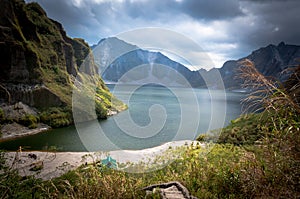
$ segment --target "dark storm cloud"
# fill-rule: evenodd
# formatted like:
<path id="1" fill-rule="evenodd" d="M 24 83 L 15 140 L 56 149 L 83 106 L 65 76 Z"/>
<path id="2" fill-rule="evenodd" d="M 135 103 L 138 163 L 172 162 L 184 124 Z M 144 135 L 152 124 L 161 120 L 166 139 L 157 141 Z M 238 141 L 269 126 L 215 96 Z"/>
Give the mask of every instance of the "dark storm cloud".
<path id="1" fill-rule="evenodd" d="M 123 8 L 125 12 L 127 12 L 130 17 L 135 18 L 143 18 L 151 20 L 154 20 L 164 15 L 170 15 L 177 14 L 176 5 L 178 4 L 172 0 L 165 0 L 163 1 L 159 0 L 145 1 L 141 1 L 131 2 L 130 0 L 126 0 L 126 1 L 122 3 L 122 8 Z"/>
<path id="2" fill-rule="evenodd" d="M 138 1 L 132 2 L 128 0 L 124 1 L 125 10 L 128 10 L 129 15 L 135 18 L 138 17 L 145 17 L 151 19 L 166 13 L 177 14 L 185 14 L 192 17 L 192 18 L 204 20 L 212 20 L 224 18 L 230 18 L 242 15 L 243 14 L 239 6 L 239 2 L 235 0 L 225 0 L 221 1 L 217 0 L 208 0 L 210 1 L 202 0 L 185 0 L 181 1 L 169 0 L 164 0 Z"/>
<path id="3" fill-rule="evenodd" d="M 262 1 L 242 1 L 241 4 L 245 10 L 250 19 L 244 23 L 240 22 L 233 24 L 231 32 L 240 39 L 241 44 L 246 47 L 254 50 L 256 48 L 270 44 L 277 44 L 282 41 L 291 44 L 300 44 L 300 18 L 299 13 L 300 5 L 300 1 L 294 0 L 288 0 L 284 1 L 276 0 L 266 0 Z"/>
<path id="4" fill-rule="evenodd" d="M 33 1 L 38 2 L 46 11 L 48 16 L 53 19 L 58 21 L 63 24 L 63 26 L 71 36 L 76 37 L 84 37 L 85 35 L 86 34 L 81 34 L 85 31 L 86 31 L 95 24 L 94 21 L 94 17 L 90 11 L 90 7 L 77 7 L 71 2 L 73 1 L 57 0 L 26 0 L 30 2 Z"/>
<path id="5" fill-rule="evenodd" d="M 185 0 L 181 1 L 169 0 L 127 0 L 119 1 L 97 0 L 26 0 L 29 1 L 38 1 L 46 11 L 50 17 L 62 23 L 71 36 L 78 37 L 83 34 L 89 36 L 85 38 L 90 42 L 95 43 L 96 41 L 91 37 L 95 37 L 98 41 L 102 35 L 103 36 L 120 32 L 127 28 L 134 28 L 146 26 L 155 26 L 159 23 L 164 24 L 175 23 L 178 18 L 187 18 L 184 16 L 189 16 L 191 20 L 200 20 L 206 22 L 218 19 L 228 19 L 243 15 L 237 0 L 223 0 L 222 2 L 215 0 L 206 1 L 202 0 Z M 93 32 L 98 31 L 98 33 Z"/>
<path id="6" fill-rule="evenodd" d="M 114 1 L 108 0 L 34 0 L 41 4 L 48 14 L 48 16 L 62 23 L 69 35 L 73 37 L 84 37 L 90 44 L 97 43 L 101 38 L 112 36 L 121 32 L 143 27 L 158 27 L 170 29 L 185 34 L 193 39 L 200 44 L 205 46 L 209 46 L 209 51 L 219 57 L 219 60 L 232 59 L 237 59 L 250 53 L 257 48 L 270 44 L 277 44 L 281 41 L 292 44 L 300 44 L 300 16 L 298 13 L 300 9 L 300 0 L 187 0 L 118 0 Z"/>
<path id="7" fill-rule="evenodd" d="M 207 1 L 203 0 L 186 0 L 181 3 L 180 2 L 180 7 L 183 12 L 191 16 L 196 19 L 212 20 L 219 19 L 223 19 L 232 18 L 243 15 L 243 13 L 237 0 L 221 0 L 223 1 L 215 0 L 211 0 Z"/>

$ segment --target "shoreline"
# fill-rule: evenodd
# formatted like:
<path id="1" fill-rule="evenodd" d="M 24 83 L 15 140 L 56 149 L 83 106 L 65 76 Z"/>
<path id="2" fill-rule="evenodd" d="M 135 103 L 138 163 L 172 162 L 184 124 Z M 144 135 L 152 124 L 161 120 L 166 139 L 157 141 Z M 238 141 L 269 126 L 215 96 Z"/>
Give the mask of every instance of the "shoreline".
<path id="1" fill-rule="evenodd" d="M 1 129 L 1 133 L 0 142 L 17 139 L 17 138 L 24 137 L 28 136 L 33 135 L 47 131 L 53 128 L 45 124 L 41 123 L 38 124 L 37 128 L 31 129 L 28 128 L 15 122 L 12 122 L 14 123 L 4 125 Z"/>
<path id="2" fill-rule="evenodd" d="M 17 139 L 17 138 L 29 136 L 41 133 L 52 129 L 53 128 L 48 125 L 43 123 L 39 123 L 37 124 L 37 128 L 31 129 L 30 129 L 27 127 L 15 122 L 12 123 L 3 125 L 0 129 L 0 142 Z M 111 117 L 118 114 L 119 112 L 120 111 L 115 111 L 109 110 L 107 116 L 110 117 Z M 71 124 L 67 126 L 71 126 L 75 124 Z M 58 127 L 61 128 L 65 128 L 63 127 Z"/>
<path id="3" fill-rule="evenodd" d="M 197 141 L 187 140 L 178 141 L 168 142 L 156 147 L 139 150 L 122 150 L 106 152 L 48 152 L 38 151 L 4 152 L 5 157 L 6 161 L 6 165 L 10 168 L 17 170 L 21 176 L 30 176 L 32 175 L 37 178 L 41 178 L 43 180 L 49 180 L 60 176 L 66 173 L 71 170 L 73 170 L 84 164 L 96 163 L 107 157 L 108 154 L 120 164 L 132 163 L 133 164 L 143 162 L 149 162 L 149 160 L 152 160 L 167 151 L 171 146 L 173 150 L 177 147 L 196 145 L 200 145 L 202 148 L 206 145 Z M 32 168 L 38 165 L 42 165 L 42 169 L 38 171 L 32 171 Z M 34 157 L 31 155 L 34 154 Z"/>

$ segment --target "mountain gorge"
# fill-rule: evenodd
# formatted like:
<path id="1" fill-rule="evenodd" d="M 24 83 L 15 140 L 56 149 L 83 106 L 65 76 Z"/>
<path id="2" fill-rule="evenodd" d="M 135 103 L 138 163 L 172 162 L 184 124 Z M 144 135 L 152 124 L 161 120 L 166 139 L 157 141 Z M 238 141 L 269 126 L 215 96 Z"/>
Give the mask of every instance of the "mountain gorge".
<path id="1" fill-rule="evenodd" d="M 95 57 L 95 61 L 99 66 L 101 75 L 104 80 L 108 82 L 120 82 L 130 84 L 141 84 L 149 82 L 161 83 L 168 86 L 190 86 L 195 87 L 199 85 L 204 85 L 204 81 L 200 74 L 190 70 L 183 65 L 170 59 L 160 52 L 155 52 L 142 49 L 134 45 L 132 45 L 115 37 L 103 39 L 95 46 L 93 46 L 93 53 Z"/>
<path id="2" fill-rule="evenodd" d="M 196 71 L 191 71 L 183 65 L 170 59 L 166 56 L 159 52 L 154 52 L 142 49 L 136 46 L 125 42 L 117 38 L 107 38 L 100 41 L 93 49 L 96 63 L 100 66 L 100 72 L 104 80 L 108 82 L 116 82 L 134 84 L 142 84 L 150 78 L 157 82 L 162 82 L 170 86 L 188 86 L 180 81 L 178 74 L 182 75 L 192 87 L 196 87 L 223 88 L 223 83 L 226 89 L 240 89 L 242 81 L 238 79 L 238 69 L 242 60 L 247 59 L 251 60 L 255 65 L 259 72 L 266 76 L 270 76 L 284 82 L 290 75 L 286 69 L 291 68 L 297 65 L 297 60 L 300 56 L 300 46 L 292 45 L 288 45 L 282 42 L 278 45 L 268 45 L 252 52 L 249 56 L 236 60 L 232 60 L 225 62 L 221 68 L 214 68 L 208 71 L 204 69 Z M 177 75 L 167 73 L 171 70 L 176 71 Z M 134 68 L 143 66 L 143 70 L 133 70 Z M 126 75 L 122 78 L 125 73 Z"/>
<path id="3" fill-rule="evenodd" d="M 72 91 L 74 88 L 74 81 L 88 80 L 94 84 L 100 97 L 96 99 L 96 110 L 98 118 L 106 118 L 110 110 L 116 110 L 124 105 L 120 102 L 120 107 L 114 107 L 109 102 L 113 97 L 98 74 L 98 69 L 94 62 L 90 47 L 83 39 L 68 37 L 61 24 L 49 18 L 43 9 L 36 3 L 26 3 L 22 0 L 0 0 L 0 66 L 1 70 L 0 77 L 0 92 L 1 112 L 4 116 L 1 122 L 3 124 L 20 121 L 26 112 L 21 117 L 9 113 L 28 106 L 34 109 L 39 115 L 35 115 L 36 119 L 55 127 L 69 125 L 72 121 Z M 18 106 L 13 105 L 20 102 L 26 105 Z M 7 118 L 8 114 L 12 117 Z"/>

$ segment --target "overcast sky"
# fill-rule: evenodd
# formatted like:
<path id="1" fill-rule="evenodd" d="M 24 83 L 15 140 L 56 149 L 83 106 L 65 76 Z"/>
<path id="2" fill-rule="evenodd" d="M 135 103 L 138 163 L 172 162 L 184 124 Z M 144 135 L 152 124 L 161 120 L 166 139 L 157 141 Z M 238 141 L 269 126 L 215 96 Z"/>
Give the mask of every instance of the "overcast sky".
<path id="1" fill-rule="evenodd" d="M 212 60 L 216 67 L 221 67 L 226 60 L 236 59 L 241 58 L 249 54 L 256 49 L 271 44 L 277 44 L 282 41 L 288 44 L 300 44 L 300 0 L 35 0 L 45 9 L 49 17 L 62 23 L 68 35 L 72 37 L 79 37 L 83 38 L 91 45 L 97 43 L 100 39 L 117 35 L 134 29 L 152 27 L 168 29 L 184 35 L 194 41 L 205 50 Z M 208 68 L 213 66 L 204 66 L 195 61 L 193 64 L 199 67 Z M 188 52 L 190 47 L 181 45 L 182 51 Z"/>

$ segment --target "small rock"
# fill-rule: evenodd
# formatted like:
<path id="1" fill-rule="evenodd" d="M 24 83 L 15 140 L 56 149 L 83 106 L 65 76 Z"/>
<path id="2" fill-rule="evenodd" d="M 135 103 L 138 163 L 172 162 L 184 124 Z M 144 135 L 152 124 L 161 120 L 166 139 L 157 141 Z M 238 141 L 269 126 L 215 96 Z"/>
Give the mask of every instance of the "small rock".
<path id="1" fill-rule="evenodd" d="M 44 161 L 38 161 L 36 162 L 31 164 L 30 167 L 32 167 L 28 170 L 33 171 L 37 171 L 42 170 L 44 165 L 43 162 Z"/>
<path id="2" fill-rule="evenodd" d="M 30 153 L 29 152 L 28 157 L 33 159 L 36 160 L 37 159 L 37 155 L 32 153 Z"/>
<path id="3" fill-rule="evenodd" d="M 162 199 L 198 199 L 195 197 L 190 195 L 188 190 L 180 183 L 176 181 L 172 181 L 174 182 L 171 182 L 159 184 L 150 185 L 150 186 L 144 188 L 143 190 L 145 190 L 147 195 L 151 194 L 155 194 L 159 189 L 160 194 Z"/>

